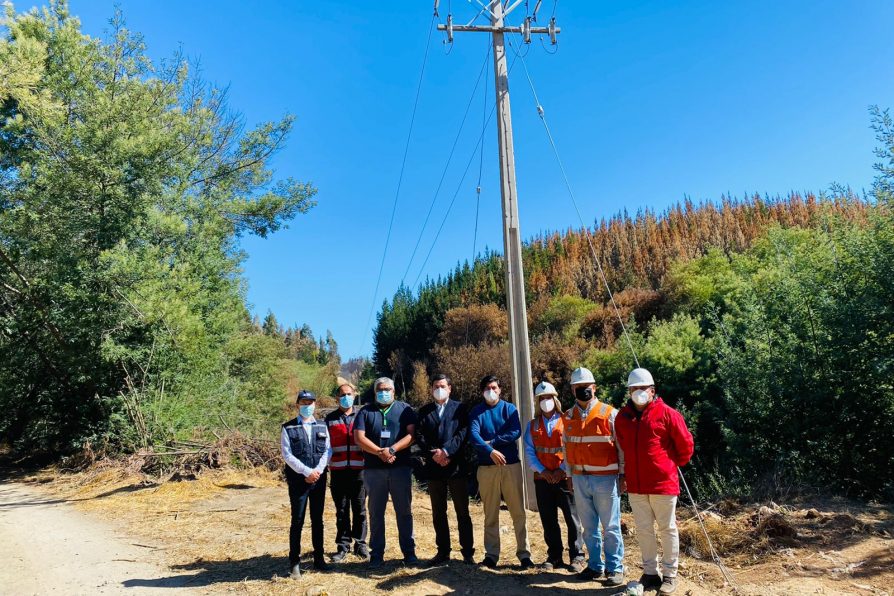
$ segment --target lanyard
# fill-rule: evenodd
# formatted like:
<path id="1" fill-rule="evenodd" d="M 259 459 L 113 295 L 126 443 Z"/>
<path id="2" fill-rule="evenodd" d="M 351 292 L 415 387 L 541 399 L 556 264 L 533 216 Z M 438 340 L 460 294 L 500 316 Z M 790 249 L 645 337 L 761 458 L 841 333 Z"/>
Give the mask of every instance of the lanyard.
<path id="1" fill-rule="evenodd" d="M 384 410 L 379 410 L 382 414 L 383 418 L 382 426 L 382 430 L 387 430 L 388 426 L 387 416 L 394 404 L 393 402 Z"/>

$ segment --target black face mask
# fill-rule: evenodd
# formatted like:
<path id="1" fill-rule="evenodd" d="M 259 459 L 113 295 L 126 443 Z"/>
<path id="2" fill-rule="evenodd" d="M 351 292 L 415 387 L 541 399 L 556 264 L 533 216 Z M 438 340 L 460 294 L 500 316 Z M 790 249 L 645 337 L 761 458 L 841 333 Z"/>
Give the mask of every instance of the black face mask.
<path id="1" fill-rule="evenodd" d="M 583 402 L 587 402 L 591 400 L 593 396 L 592 388 L 588 387 L 579 387 L 574 390 L 575 398 L 579 401 Z"/>

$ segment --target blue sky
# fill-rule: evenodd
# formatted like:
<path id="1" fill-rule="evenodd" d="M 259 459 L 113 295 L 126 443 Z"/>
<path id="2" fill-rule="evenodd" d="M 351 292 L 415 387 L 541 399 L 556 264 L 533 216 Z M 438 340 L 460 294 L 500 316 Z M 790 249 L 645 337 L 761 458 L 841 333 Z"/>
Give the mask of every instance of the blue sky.
<path id="1" fill-rule="evenodd" d="M 661 209 L 688 196 L 697 201 L 756 192 L 772 194 L 827 189 L 832 181 L 863 189 L 871 184 L 874 139 L 867 114 L 868 105 L 894 106 L 894 35 L 894 4 L 888 0 L 824 1 L 564 1 L 558 3 L 557 18 L 562 29 L 557 53 L 551 55 L 535 40 L 525 57 L 584 215 L 590 221 L 627 209 Z M 244 240 L 250 304 L 259 316 L 271 309 L 284 324 L 309 323 L 317 334 L 331 328 L 344 357 L 371 351 L 371 331 L 367 324 L 396 188 L 431 12 L 431 1 L 276 1 L 70 0 L 88 34 L 101 35 L 117 3 L 123 9 L 130 28 L 144 34 L 150 57 L 167 58 L 178 47 L 201 62 L 204 78 L 229 89 L 231 104 L 252 124 L 294 113 L 298 119 L 288 146 L 273 162 L 278 174 L 314 182 L 319 205 L 270 238 Z M 481 133 L 485 99 L 492 104 L 492 80 L 478 91 L 416 258 L 408 263 L 486 54 L 485 34 L 459 33 L 449 54 L 435 31 L 424 79 L 392 238 L 375 306 L 392 295 L 408 268 L 407 284 L 421 274 L 438 276 L 472 255 L 478 157 L 463 185 L 459 181 Z M 541 126 L 521 67 L 510 76 L 523 236 L 579 225 Z M 502 248 L 495 126 L 486 129 L 477 247 Z M 457 200 L 423 270 L 422 261 L 458 187 Z M 451 1 L 456 21 L 467 22 L 475 13 L 468 0 Z M 554 2 L 543 0 L 542 17 L 548 17 Z"/>

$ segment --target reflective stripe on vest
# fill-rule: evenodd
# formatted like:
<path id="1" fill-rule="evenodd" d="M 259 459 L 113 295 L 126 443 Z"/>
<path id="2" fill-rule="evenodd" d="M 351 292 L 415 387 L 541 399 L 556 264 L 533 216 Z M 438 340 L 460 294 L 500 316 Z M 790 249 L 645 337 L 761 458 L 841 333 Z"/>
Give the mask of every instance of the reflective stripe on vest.
<path id="1" fill-rule="evenodd" d="M 570 467 L 573 473 L 585 473 L 616 472 L 620 469 L 618 464 L 611 464 L 606 466 L 578 465 L 571 465 Z"/>
<path id="2" fill-rule="evenodd" d="M 611 443 L 613 440 L 611 436 L 599 435 L 593 435 L 589 436 L 566 436 L 566 442 L 575 443 L 589 443 L 606 442 Z"/>
<path id="3" fill-rule="evenodd" d="M 354 452 L 361 452 L 361 449 L 357 446 L 353 445 L 347 446 L 349 445 L 341 445 L 343 446 L 332 447 L 333 454 L 336 453 L 349 452 L 347 451 Z"/>
<path id="4" fill-rule="evenodd" d="M 573 406 L 566 414 L 565 425 L 565 440 L 567 463 L 572 473 L 581 474 L 616 474 L 619 470 L 619 462 L 617 450 L 611 431 L 610 418 L 614 410 L 610 405 L 600 402 L 597 407 L 593 407 L 587 414 L 585 419 L 581 419 L 581 411 Z"/>

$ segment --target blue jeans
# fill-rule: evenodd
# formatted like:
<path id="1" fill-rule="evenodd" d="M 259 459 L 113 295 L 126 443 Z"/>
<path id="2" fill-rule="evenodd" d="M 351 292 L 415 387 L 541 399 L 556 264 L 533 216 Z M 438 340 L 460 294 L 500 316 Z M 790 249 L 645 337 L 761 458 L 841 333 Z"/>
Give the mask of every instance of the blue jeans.
<path id="1" fill-rule="evenodd" d="M 590 569 L 600 573 L 606 570 L 609 574 L 623 571 L 623 558 L 624 552 L 620 521 L 620 500 L 617 475 L 573 475 L 574 498 L 579 518 L 583 527 L 584 539 L 589 555 L 588 565 Z M 603 536 L 599 526 L 601 521 L 605 537 L 603 545 Z M 602 558 L 603 546 L 605 562 Z"/>

